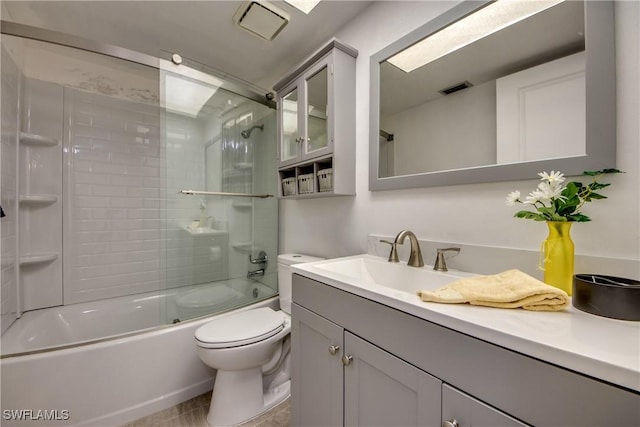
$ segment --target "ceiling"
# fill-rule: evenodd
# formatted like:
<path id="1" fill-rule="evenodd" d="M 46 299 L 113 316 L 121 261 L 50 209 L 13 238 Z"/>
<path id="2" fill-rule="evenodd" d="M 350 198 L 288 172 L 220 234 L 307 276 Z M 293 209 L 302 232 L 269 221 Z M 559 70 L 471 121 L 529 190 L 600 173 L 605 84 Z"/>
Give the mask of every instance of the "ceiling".
<path id="1" fill-rule="evenodd" d="M 2 0 L 2 19 L 62 32 L 156 56 L 163 50 L 195 60 L 263 88 L 269 90 L 277 80 L 333 36 L 336 32 L 370 5 L 373 1 L 322 1 L 308 16 L 281 1 L 272 2 L 291 15 L 290 22 L 272 42 L 265 41 L 236 27 L 232 19 L 242 2 L 238 1 L 18 1 Z"/>

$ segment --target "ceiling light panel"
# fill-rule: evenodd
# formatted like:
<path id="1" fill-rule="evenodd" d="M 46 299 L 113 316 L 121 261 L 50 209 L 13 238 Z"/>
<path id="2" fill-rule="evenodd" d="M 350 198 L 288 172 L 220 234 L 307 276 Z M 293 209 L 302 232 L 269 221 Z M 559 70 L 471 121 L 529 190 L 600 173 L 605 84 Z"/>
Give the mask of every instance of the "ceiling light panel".
<path id="1" fill-rule="evenodd" d="M 321 0 L 283 0 L 288 4 L 292 6 L 306 14 L 308 14 L 319 4 Z"/>
<path id="2" fill-rule="evenodd" d="M 406 72 L 410 72 L 489 35 L 545 10 L 563 1 L 564 0 L 499 0 L 431 35 L 387 60 L 395 66 Z"/>

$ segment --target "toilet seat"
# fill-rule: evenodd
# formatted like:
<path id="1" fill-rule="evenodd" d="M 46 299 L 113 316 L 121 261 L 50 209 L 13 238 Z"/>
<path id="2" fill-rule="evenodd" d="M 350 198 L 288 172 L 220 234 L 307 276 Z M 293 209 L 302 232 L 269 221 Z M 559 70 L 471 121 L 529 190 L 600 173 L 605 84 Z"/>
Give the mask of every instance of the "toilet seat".
<path id="1" fill-rule="evenodd" d="M 211 321 L 196 330 L 195 335 L 197 345 L 203 348 L 208 348 L 212 349 L 221 348 L 228 348 L 242 346 L 259 342 L 275 335 L 284 329 L 285 325 L 285 317 L 282 312 L 277 312 L 268 307 L 253 309 L 222 317 Z"/>

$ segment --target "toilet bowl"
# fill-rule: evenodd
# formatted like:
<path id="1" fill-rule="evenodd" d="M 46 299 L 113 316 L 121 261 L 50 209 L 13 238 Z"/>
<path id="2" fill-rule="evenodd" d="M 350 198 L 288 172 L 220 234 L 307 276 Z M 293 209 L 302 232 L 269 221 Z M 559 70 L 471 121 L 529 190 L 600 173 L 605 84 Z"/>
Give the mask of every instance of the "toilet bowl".
<path id="1" fill-rule="evenodd" d="M 262 414 L 286 399 L 290 393 L 289 358 L 291 321 L 290 317 L 291 301 L 291 265 L 303 262 L 309 262 L 322 259 L 298 254 L 278 255 L 278 282 L 281 310 L 277 311 L 267 307 L 249 310 L 220 317 L 198 328 L 195 333 L 195 340 L 199 357 L 207 365 L 217 370 L 210 408 L 207 418 L 208 424 L 212 426 L 232 426 L 244 423 Z"/>

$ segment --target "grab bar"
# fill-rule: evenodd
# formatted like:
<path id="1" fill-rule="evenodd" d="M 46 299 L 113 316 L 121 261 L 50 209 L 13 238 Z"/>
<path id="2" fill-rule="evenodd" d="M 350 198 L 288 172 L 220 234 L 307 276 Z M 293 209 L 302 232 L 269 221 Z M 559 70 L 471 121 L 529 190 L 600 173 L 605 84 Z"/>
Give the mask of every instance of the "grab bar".
<path id="1" fill-rule="evenodd" d="M 182 190 L 178 193 L 189 195 L 219 196 L 241 197 L 260 198 L 265 198 L 274 197 L 274 195 L 268 194 L 250 194 L 242 193 L 220 192 L 197 191 L 193 190 Z"/>

